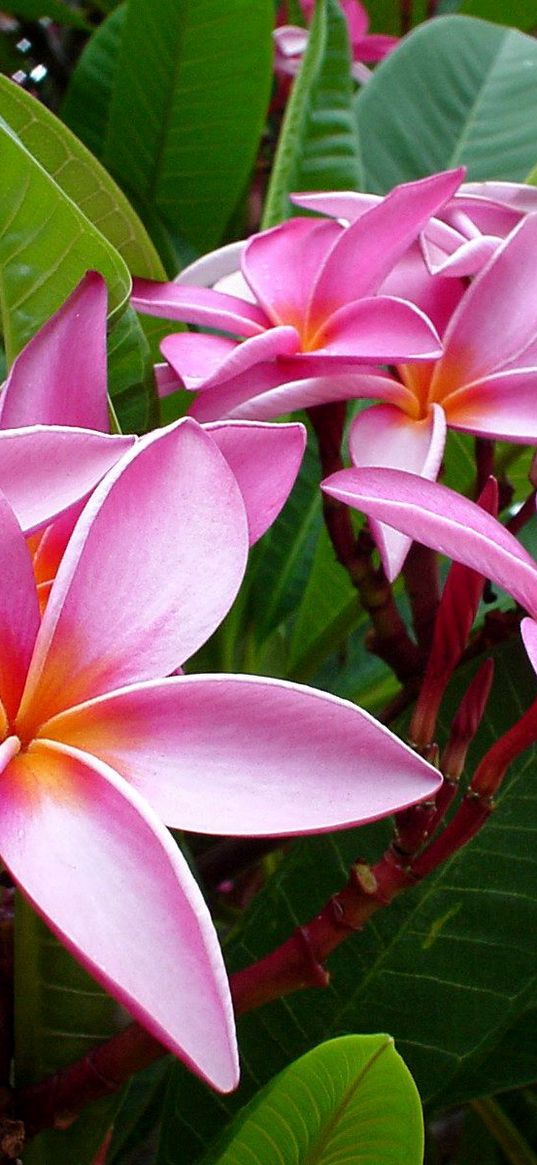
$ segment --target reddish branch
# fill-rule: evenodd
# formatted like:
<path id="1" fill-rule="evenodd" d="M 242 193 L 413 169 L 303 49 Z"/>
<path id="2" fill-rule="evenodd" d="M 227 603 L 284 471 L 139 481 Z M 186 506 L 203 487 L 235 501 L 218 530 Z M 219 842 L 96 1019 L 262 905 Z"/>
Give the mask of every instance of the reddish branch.
<path id="1" fill-rule="evenodd" d="M 356 537 L 349 508 L 336 499 L 323 494 L 323 509 L 325 524 L 337 558 L 348 574 L 359 595 L 362 606 L 370 615 L 373 628 L 367 642 L 368 649 L 378 655 L 392 670 L 401 683 L 406 684 L 416 680 L 423 670 L 423 654 L 410 637 L 394 600 L 392 590 L 381 567 L 374 567 L 372 560 L 375 545 L 366 528 Z M 308 413 L 317 437 L 323 479 L 344 467 L 341 451 L 346 411 L 345 401 L 311 407 Z"/>

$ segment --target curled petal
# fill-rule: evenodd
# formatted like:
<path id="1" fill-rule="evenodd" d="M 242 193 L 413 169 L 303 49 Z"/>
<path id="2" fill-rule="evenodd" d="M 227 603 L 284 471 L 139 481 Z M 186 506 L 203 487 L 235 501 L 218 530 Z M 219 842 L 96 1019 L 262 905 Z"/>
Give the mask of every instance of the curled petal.
<path id="1" fill-rule="evenodd" d="M 246 245 L 245 239 L 229 244 L 210 252 L 191 263 L 181 271 L 175 282 L 202 287 L 212 287 L 222 279 L 232 275 L 240 269 L 240 263 L 242 254 Z"/>
<path id="2" fill-rule="evenodd" d="M 24 532 L 30 534 L 69 509 L 74 504 L 85 498 L 105 475 L 134 444 L 135 438 L 130 436 L 112 436 L 91 431 L 64 427 L 33 426 L 14 430 L 0 430 L 0 488 L 7 498 Z M 32 473 L 27 472 L 30 465 L 34 468 Z"/>
<path id="3" fill-rule="evenodd" d="M 314 342 L 321 355 L 328 354 L 356 360 L 396 362 L 418 359 L 434 359 L 442 354 L 442 345 L 435 328 L 426 315 L 415 305 L 392 296 L 374 296 L 350 303 L 339 309 L 316 333 Z"/>
<path id="4" fill-rule="evenodd" d="M 306 442 L 306 431 L 300 423 L 280 424 L 281 425 L 232 421 L 222 421 L 205 426 L 205 431 L 209 433 L 228 463 L 238 483 L 245 505 L 248 523 L 250 545 L 254 544 L 273 523 L 285 502 L 295 482 L 301 464 Z"/>
<path id="5" fill-rule="evenodd" d="M 40 629 L 19 718 L 21 730 L 27 739 L 51 713 L 128 682 L 170 674 L 212 633 L 230 607 L 242 579 L 247 551 L 246 515 L 236 480 L 212 439 L 192 420 L 186 419 L 143 438 L 98 487 L 82 513 L 61 562 Z"/>
<path id="6" fill-rule="evenodd" d="M 413 406 L 413 395 L 405 385 L 375 369 L 339 358 L 310 354 L 308 356 L 258 365 L 255 371 L 255 396 L 252 392 L 253 379 L 251 374 L 246 373 L 223 384 L 200 392 L 191 409 L 191 415 L 203 422 L 226 416 L 232 419 L 269 420 L 295 410 L 333 401 L 376 396 L 409 408 Z"/>
<path id="7" fill-rule="evenodd" d="M 66 301 L 30 341 L 14 362 L 0 400 L 0 425 L 5 428 L 39 424 L 83 427 L 108 432 L 106 335 L 107 297 L 106 282 L 97 272 L 88 272 Z"/>
<path id="8" fill-rule="evenodd" d="M 435 479 L 439 470 L 445 445 L 446 431 L 446 421 L 443 409 L 435 405 L 426 418 L 416 421 L 392 405 L 379 405 L 365 410 L 354 419 L 349 437 L 349 449 L 353 463 L 358 468 L 374 466 L 404 469 L 431 480 Z M 413 539 L 372 518 L 370 524 L 379 549 L 386 574 L 390 578 L 396 578 L 401 569 Z"/>
<path id="9" fill-rule="evenodd" d="M 142 793 L 164 821 L 194 831 L 239 835 L 295 835 L 325 831 L 375 819 L 430 796 L 439 787 L 439 773 L 370 716 L 345 700 L 287 682 L 243 676 L 186 676 L 124 690 L 69 711 L 47 724 L 44 734 L 93 753 L 114 767 Z"/>
<path id="10" fill-rule="evenodd" d="M 290 196 L 292 202 L 302 208 L 318 212 L 334 218 L 346 220 L 349 224 L 354 222 L 369 210 L 378 205 L 382 200 L 382 196 L 373 194 L 349 191 L 317 193 L 297 193 Z"/>
<path id="11" fill-rule="evenodd" d="M 181 853 L 155 814 L 137 793 L 102 763 L 50 742 L 39 741 L 15 758 L 3 773 L 3 794 L 0 805 L 0 851 L 14 878 L 45 921 L 83 965 L 153 1035 L 215 1087 L 225 1092 L 237 1085 L 238 1073 L 230 995 L 217 939 L 206 905 Z"/>
<path id="12" fill-rule="evenodd" d="M 255 368 L 259 364 L 284 356 L 292 356 L 300 347 L 299 335 L 292 326 L 270 328 L 262 334 L 238 343 L 219 337 L 186 336 L 179 334 L 166 337 L 161 344 L 162 353 L 189 388 L 207 389 Z M 250 373 L 251 379 L 255 382 L 256 371 Z"/>
<path id="13" fill-rule="evenodd" d="M 132 306 L 140 313 L 217 328 L 247 337 L 256 335 L 264 331 L 269 322 L 264 312 L 258 307 L 237 297 L 205 288 L 170 282 L 162 283 L 147 280 L 133 279 Z"/>
<path id="14" fill-rule="evenodd" d="M 525 647 L 530 661 L 535 671 L 537 672 L 537 624 L 534 619 L 526 618 L 522 620 L 520 629 Z"/>
<path id="15" fill-rule="evenodd" d="M 390 525 L 420 542 L 477 571 L 506 590 L 532 615 L 537 615 L 537 566 L 513 535 L 494 518 L 475 503 L 444 486 L 399 470 L 380 469 L 343 470 L 326 479 L 322 486 L 327 493 L 373 517 Z"/>

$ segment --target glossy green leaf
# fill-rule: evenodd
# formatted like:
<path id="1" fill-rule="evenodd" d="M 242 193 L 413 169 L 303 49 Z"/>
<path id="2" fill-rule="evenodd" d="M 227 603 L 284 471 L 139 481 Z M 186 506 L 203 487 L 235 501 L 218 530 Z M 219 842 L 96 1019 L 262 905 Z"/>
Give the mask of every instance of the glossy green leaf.
<path id="1" fill-rule="evenodd" d="M 289 646 L 289 660 L 290 678 L 305 681 L 311 678 L 326 656 L 334 651 L 356 627 L 363 616 L 356 591 L 343 567 L 337 562 L 331 542 L 323 525 L 320 534 L 311 568 L 301 603 L 297 611 Z"/>
<path id="2" fill-rule="evenodd" d="M 537 4 L 523 0 L 509 0 L 508 7 L 503 0 L 462 0 L 457 9 L 459 13 L 480 18 L 500 24 L 518 28 L 527 31 L 532 31 L 537 23 Z"/>
<path id="3" fill-rule="evenodd" d="M 89 31 L 91 26 L 80 11 L 59 0 L 7 0 L 3 5 L 3 10 L 23 20 L 36 21 L 46 17 L 58 24 L 74 26 L 79 29 Z"/>
<path id="4" fill-rule="evenodd" d="M 268 102 L 272 73 L 272 8 L 269 0 L 228 0 L 225 5 L 215 5 L 213 0 L 157 0 L 132 0 L 111 16 L 81 59 L 64 113 L 127 191 L 133 194 L 139 207 L 150 206 L 173 232 L 177 232 L 200 251 L 219 243 L 233 211 L 241 197 L 256 156 Z M 91 102 L 96 89 L 95 121 L 91 108 L 80 111 L 81 103 Z"/>
<path id="5" fill-rule="evenodd" d="M 167 1079 L 171 1064 L 170 1057 L 157 1061 L 142 1072 L 137 1073 L 129 1083 L 122 1102 L 114 1118 L 113 1134 L 111 1144 L 107 1154 L 107 1165 L 123 1165 L 139 1150 L 160 1120 L 160 1115 Z"/>
<path id="6" fill-rule="evenodd" d="M 345 21 L 336 0 L 319 0 L 300 72 L 293 85 L 282 127 L 265 206 L 263 226 L 270 227 L 288 218 L 291 212 L 289 193 L 302 190 L 351 189 L 360 184 L 360 168 L 357 140 L 352 111 L 352 86 L 350 70 L 350 51 Z"/>
<path id="7" fill-rule="evenodd" d="M 0 78 L 0 113 L 35 159 L 87 218 L 122 256 L 131 273 L 145 278 L 164 279 L 165 273 L 156 251 L 143 225 L 123 193 L 104 168 L 66 126 L 39 102 L 19 87 L 5 78 Z"/>
<path id="8" fill-rule="evenodd" d="M 384 192 L 396 184 L 461 164 L 468 167 L 468 177 L 473 180 L 494 179 L 523 181 L 537 157 L 537 121 L 531 114 L 537 103 L 537 42 L 523 33 L 455 14 L 429 21 L 418 27 L 377 67 L 370 82 L 358 94 L 355 105 L 367 189 Z"/>
<path id="9" fill-rule="evenodd" d="M 153 368 L 149 345 L 136 313 L 129 307 L 111 330 L 108 339 L 108 391 L 122 432 L 127 433 L 133 432 L 142 433 L 156 422 L 158 408 L 153 377 Z"/>
<path id="10" fill-rule="evenodd" d="M 33 1084 L 83 1056 L 121 1027 L 125 1021 L 125 1014 L 116 1002 L 106 995 L 59 943 L 22 898 L 18 895 L 15 932 L 15 1071 L 17 1088 Z M 61 1132 L 45 1132 L 33 1139 L 24 1154 L 26 1165 L 90 1165 L 113 1118 L 121 1096 L 114 1095 L 88 1107 L 71 1128 Z"/>
<path id="11" fill-rule="evenodd" d="M 123 307 L 131 290 L 129 272 L 122 258 L 32 155 L 5 122 L 0 127 L 0 155 L 2 162 L 3 194 L 0 216 L 0 306 L 6 354 L 10 362 L 39 327 L 61 304 L 88 269 L 99 270 L 107 281 L 112 313 L 117 314 Z"/>
<path id="12" fill-rule="evenodd" d="M 192 1165 L 225 1119 L 224 1107 L 234 1113 L 271 1075 L 313 1043 L 346 1030 L 391 1030 L 424 1100 L 437 1108 L 515 1086 L 535 1078 L 535 1037 L 537 1033 L 537 975 L 534 945 L 534 921 L 537 898 L 537 790 L 534 779 L 535 757 L 531 749 L 514 764 L 493 816 L 477 837 L 422 885 L 402 895 L 359 934 L 348 938 L 330 958 L 331 983 L 329 990 L 300 992 L 243 1017 L 238 1024 L 243 1067 L 242 1084 L 236 1097 L 215 1100 L 177 1068 L 175 1085 L 170 1087 L 163 1139 L 164 1148 L 183 1138 L 185 1161 Z M 306 923 L 343 883 L 357 854 L 375 862 L 390 838 L 390 823 L 383 822 L 362 829 L 299 842 L 288 851 L 265 890 L 259 894 L 227 954 L 229 967 L 245 966 L 284 940 L 296 925 Z M 474 761 L 535 699 L 536 681 L 518 642 L 496 649 L 496 677 L 491 700 L 472 752 Z M 460 673 L 448 697 L 452 710 L 468 684 L 469 670 Z"/>
<path id="13" fill-rule="evenodd" d="M 410 1073 L 395 1049 L 391 1037 L 386 1035 L 347 1035 L 319 1045 L 283 1071 L 239 1115 L 227 1134 L 224 1152 L 218 1146 L 207 1155 L 203 1165 L 367 1165 L 421 1165 L 423 1158 L 423 1122 L 419 1097 Z"/>

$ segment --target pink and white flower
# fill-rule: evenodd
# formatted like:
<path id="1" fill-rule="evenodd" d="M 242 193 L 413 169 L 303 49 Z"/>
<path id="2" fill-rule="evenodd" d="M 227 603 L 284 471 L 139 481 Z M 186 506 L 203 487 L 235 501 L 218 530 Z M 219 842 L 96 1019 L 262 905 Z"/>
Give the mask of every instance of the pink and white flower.
<path id="1" fill-rule="evenodd" d="M 247 516 L 235 477 L 211 437 L 190 418 L 139 440 L 98 484 L 79 518 L 63 556 L 41 621 L 30 553 L 8 501 L 0 499 L 0 569 L 4 583 L 0 595 L 0 763 L 3 791 L 0 807 L 0 854 L 15 881 L 71 952 L 149 1031 L 217 1088 L 226 1091 L 237 1083 L 238 1067 L 229 988 L 217 939 L 206 905 L 187 865 L 163 824 L 213 832 L 290 835 L 331 829 L 374 818 L 431 795 L 438 786 L 438 774 L 387 731 L 349 703 L 295 685 L 253 677 L 171 676 L 214 630 L 235 598 L 244 570 L 248 544 Z"/>

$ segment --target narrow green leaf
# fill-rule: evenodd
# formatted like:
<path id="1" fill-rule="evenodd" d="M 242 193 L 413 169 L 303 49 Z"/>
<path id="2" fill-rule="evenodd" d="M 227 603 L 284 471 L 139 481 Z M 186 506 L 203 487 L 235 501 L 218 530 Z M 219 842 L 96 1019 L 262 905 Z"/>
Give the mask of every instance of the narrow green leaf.
<path id="1" fill-rule="evenodd" d="M 65 125 L 39 102 L 6 78 L 0 78 L 0 114 L 10 126 L 33 157 L 54 180 L 60 189 L 81 211 L 119 253 L 132 273 L 141 277 L 157 279 L 165 279 L 165 273 L 156 251 L 143 225 L 125 196 L 103 167 Z"/>
<path id="2" fill-rule="evenodd" d="M 88 269 L 98 270 L 107 279 L 112 313 L 116 313 L 124 306 L 130 291 L 130 277 L 125 263 L 103 236 L 33 157 L 5 122 L 0 128 L 0 157 L 2 165 L 3 195 L 0 220 L 0 306 L 6 353 L 9 363 L 39 327 L 61 304 Z"/>
<path id="3" fill-rule="evenodd" d="M 352 189 L 360 185 L 360 166 L 357 141 L 352 112 L 352 85 L 350 69 L 351 58 L 345 19 L 336 0 L 319 0 L 316 9 L 301 70 L 293 85 L 282 127 L 264 212 L 263 227 L 270 227 L 289 217 L 292 209 L 288 197 L 290 192 L 303 190 Z"/>
<path id="4" fill-rule="evenodd" d="M 319 1045 L 283 1071 L 240 1113 L 227 1133 L 224 1152 L 218 1144 L 207 1156 L 202 1165 L 317 1165 L 418 1165 L 423 1161 L 423 1122 L 419 1097 L 411 1076 L 388 1035 L 348 1035 Z"/>
<path id="5" fill-rule="evenodd" d="M 103 992 L 53 936 L 22 897 L 17 895 L 15 942 L 15 1071 L 17 1088 L 33 1084 L 88 1053 L 92 1047 L 106 1039 L 124 1024 L 124 1014 L 118 1004 Z M 38 1165 L 90 1165 L 112 1119 L 121 1097 L 113 1096 L 90 1106 L 70 1129 L 61 1132 L 45 1132 L 36 1137 L 25 1151 L 25 1164 Z"/>
<path id="6" fill-rule="evenodd" d="M 470 180 L 497 179 L 523 181 L 537 156 L 537 121 L 531 114 L 537 103 L 537 41 L 516 31 L 460 15 L 440 17 L 418 27 L 377 67 L 370 82 L 358 94 L 355 103 L 358 130 L 362 148 L 366 190 L 385 192 L 396 184 L 457 165 L 466 164 Z"/>
<path id="7" fill-rule="evenodd" d="M 141 209 L 150 205 L 172 232 L 180 234 L 199 251 L 218 244 L 241 196 L 256 156 L 269 97 L 272 74 L 272 6 L 269 0 L 227 0 L 226 5 L 215 5 L 213 0 L 142 0 L 129 0 L 129 4 L 114 12 L 90 44 L 75 73 L 70 94 L 65 105 L 65 114 L 126 190 L 135 196 Z M 90 106 L 96 91 L 95 115 Z"/>
<path id="8" fill-rule="evenodd" d="M 510 1165 L 537 1165 L 537 1156 L 504 1111 L 499 1103 L 492 1098 L 484 1098 L 473 1101 L 473 1108 L 496 1141 L 501 1147 Z"/>

